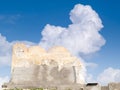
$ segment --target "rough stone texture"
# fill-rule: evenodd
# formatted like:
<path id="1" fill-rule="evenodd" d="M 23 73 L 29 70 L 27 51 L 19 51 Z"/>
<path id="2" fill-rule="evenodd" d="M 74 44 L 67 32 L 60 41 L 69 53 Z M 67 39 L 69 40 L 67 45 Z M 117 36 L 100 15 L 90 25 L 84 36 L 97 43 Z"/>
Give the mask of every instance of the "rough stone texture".
<path id="1" fill-rule="evenodd" d="M 46 51 L 42 48 L 40 46 L 36 46 L 28 47 L 23 44 L 18 44 L 18 43 L 13 46 L 12 62 L 12 70 L 15 67 L 28 67 L 32 64 L 39 65 L 49 65 L 54 64 L 59 66 L 59 70 L 60 69 L 64 66 L 66 65 L 69 66 L 81 66 L 80 60 L 70 54 L 68 50 L 63 47 L 57 46 L 52 48 L 47 51 Z"/>
<path id="2" fill-rule="evenodd" d="M 3 85 L 5 89 L 8 88 L 8 89 L 18 87 L 16 88 L 21 88 L 29 90 L 31 88 L 39 88 L 41 87 L 46 89 L 44 90 L 120 90 L 120 83 L 111 83 L 107 86 L 93 85 L 91 83 L 91 86 L 85 85 L 84 79 L 81 73 L 82 73 L 82 65 L 79 59 L 78 59 L 70 54 L 68 50 L 67 50 L 63 47 L 54 47 L 50 49 L 47 51 L 42 48 L 39 46 L 34 46 L 30 47 L 26 46 L 23 44 L 18 43 L 13 46 L 12 62 L 11 75 L 11 79 L 9 82 L 9 83 Z"/>
<path id="3" fill-rule="evenodd" d="M 9 83 L 16 85 L 16 86 L 21 88 L 23 86 L 19 86 L 23 84 L 25 86 L 23 87 L 28 87 L 30 86 L 35 87 L 46 86 L 59 85 L 74 84 L 76 80 L 74 71 L 74 67 L 64 67 L 59 71 L 57 66 L 51 66 L 43 65 L 39 66 L 33 65 L 35 66 L 32 66 L 28 68 L 23 68 L 19 67 L 15 68 L 12 74 L 11 82 Z"/>
<path id="4" fill-rule="evenodd" d="M 11 73 L 12 73 L 10 82 L 9 82 L 8 86 L 15 87 L 15 86 L 18 87 L 39 87 L 40 85 L 43 86 L 60 85 L 77 84 L 77 83 L 82 84 L 84 83 L 84 79 L 81 74 L 82 66 L 80 60 L 70 54 L 68 50 L 63 47 L 59 46 L 54 47 L 48 50 L 47 51 L 42 48 L 39 46 L 32 46 L 30 47 L 20 43 L 18 43 L 13 46 L 12 62 L 12 66 Z"/>
<path id="5" fill-rule="evenodd" d="M 101 90 L 109 90 L 108 86 L 103 86 L 102 85 Z"/>
<path id="6" fill-rule="evenodd" d="M 93 85 L 95 86 L 87 86 L 83 89 L 86 90 L 101 90 L 101 86 L 97 85 Z"/>
<path id="7" fill-rule="evenodd" d="M 120 90 L 120 83 L 110 83 L 109 85 L 108 83 L 109 90 Z"/>

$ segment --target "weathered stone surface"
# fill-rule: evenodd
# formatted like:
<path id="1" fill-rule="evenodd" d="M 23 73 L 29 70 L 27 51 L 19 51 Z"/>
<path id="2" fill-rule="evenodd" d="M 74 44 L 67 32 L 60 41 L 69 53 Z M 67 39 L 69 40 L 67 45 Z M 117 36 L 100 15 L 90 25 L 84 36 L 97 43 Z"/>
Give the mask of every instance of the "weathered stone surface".
<path id="1" fill-rule="evenodd" d="M 67 65 L 72 66 L 81 66 L 80 60 L 70 54 L 68 50 L 63 47 L 57 46 L 59 47 L 54 47 L 50 49 L 47 51 L 46 51 L 42 48 L 40 46 L 36 46 L 28 47 L 23 44 L 15 44 L 13 47 L 12 65 L 12 68 L 17 67 L 28 67 L 32 64 L 39 65 L 45 65 L 43 64 L 47 65 L 56 64 L 59 66 L 59 69 L 63 68 L 61 67 L 65 65 L 69 66 Z M 52 63 L 53 62 L 55 63 Z"/>
<path id="2" fill-rule="evenodd" d="M 63 47 L 59 46 L 54 47 L 48 50 L 47 51 L 42 48 L 39 46 L 35 46 L 27 47 L 26 45 L 19 43 L 18 43 L 13 46 L 12 62 L 12 66 L 11 73 L 12 73 L 10 82 L 8 85 L 8 86 L 19 87 L 35 87 L 56 85 L 63 85 L 74 84 L 78 84 L 76 83 L 82 84 L 84 83 L 84 79 L 81 75 L 82 64 L 81 64 L 80 60 L 70 54 L 68 50 Z"/>
<path id="3" fill-rule="evenodd" d="M 108 86 L 103 86 L 102 85 L 101 90 L 109 90 Z"/>
<path id="4" fill-rule="evenodd" d="M 23 68 L 19 67 L 15 68 L 12 74 L 11 84 L 12 83 L 18 85 L 20 85 L 24 83 L 25 86 L 29 85 L 34 86 L 35 84 L 38 88 L 41 85 L 61 85 L 70 84 L 74 84 L 76 80 L 75 81 L 76 77 L 75 79 L 74 67 L 64 67 L 60 70 L 59 71 L 57 66 L 51 66 L 43 65 L 39 66 L 33 65 L 35 66 L 32 66 L 28 68 Z"/>
<path id="5" fill-rule="evenodd" d="M 97 85 L 92 85 L 94 86 L 87 86 L 83 89 L 86 90 L 101 90 L 101 86 Z"/>
<path id="6" fill-rule="evenodd" d="M 47 51 L 40 47 L 41 46 L 36 46 L 28 47 L 23 44 L 15 44 L 13 47 L 12 62 L 11 77 L 11 81 L 10 79 L 9 83 L 3 85 L 5 89 L 8 88 L 8 90 L 11 88 L 15 88 L 15 87 L 29 90 L 31 88 L 39 88 L 41 87 L 45 89 L 46 90 L 120 90 L 120 83 L 111 83 L 107 86 L 102 86 L 102 88 L 99 84 L 95 85 L 91 84 L 89 85 L 85 85 L 84 80 L 84 79 L 81 74 L 82 72 L 82 65 L 80 61 L 75 57 L 70 54 L 68 50 L 67 50 L 63 47 L 54 47 L 50 49 Z"/>
<path id="7" fill-rule="evenodd" d="M 120 83 L 110 83 L 109 85 L 108 83 L 109 90 L 120 90 Z"/>

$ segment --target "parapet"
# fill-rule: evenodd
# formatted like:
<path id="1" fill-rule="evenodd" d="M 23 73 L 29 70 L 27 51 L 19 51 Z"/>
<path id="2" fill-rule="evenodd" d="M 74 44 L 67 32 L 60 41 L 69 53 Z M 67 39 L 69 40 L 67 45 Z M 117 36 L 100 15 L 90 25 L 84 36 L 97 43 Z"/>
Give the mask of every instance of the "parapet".
<path id="1" fill-rule="evenodd" d="M 71 55 L 69 51 L 65 48 L 60 46 L 53 47 L 47 51 L 41 47 L 39 46 L 34 46 L 28 47 L 25 45 L 21 43 L 18 43 L 13 46 L 12 62 L 12 70 L 15 67 L 29 67 L 29 66 L 34 64 L 35 65 L 52 65 L 52 62 L 55 62 L 59 67 L 60 69 L 63 66 L 67 65 L 76 66 L 80 66 L 82 65 L 79 59 L 74 56 Z"/>

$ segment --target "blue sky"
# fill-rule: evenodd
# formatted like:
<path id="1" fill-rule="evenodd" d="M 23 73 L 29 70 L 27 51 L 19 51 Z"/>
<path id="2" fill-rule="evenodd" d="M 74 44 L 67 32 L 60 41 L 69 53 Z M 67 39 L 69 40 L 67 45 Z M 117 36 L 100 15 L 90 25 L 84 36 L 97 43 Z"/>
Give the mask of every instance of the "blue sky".
<path id="1" fill-rule="evenodd" d="M 71 22 L 69 18 L 69 12 L 73 9 L 74 5 L 80 3 L 86 5 L 90 5 L 99 15 L 101 19 L 104 26 L 104 28 L 100 31 L 101 35 L 105 38 L 106 42 L 106 43 L 101 49 L 101 50 L 85 58 L 87 62 L 93 62 L 99 65 L 95 68 L 88 71 L 92 73 L 92 74 L 96 76 L 103 72 L 106 69 L 110 67 L 116 69 L 120 69 L 120 21 L 120 10 L 119 12 L 120 7 L 119 3 L 120 3 L 118 0 L 98 0 L 100 1 L 92 0 L 44 0 L 19 0 L 21 1 L 15 0 L 3 0 L 5 1 L 0 1 L 0 33 L 4 36 L 6 37 L 7 41 L 11 42 L 16 40 L 20 41 L 27 40 L 25 41 L 30 41 L 38 44 L 41 39 L 41 32 L 47 23 L 48 24 L 54 25 L 58 26 L 67 27 Z M 0 75 L 1 77 L 10 75 L 10 67 L 8 66 L 1 66 L 0 69 Z"/>

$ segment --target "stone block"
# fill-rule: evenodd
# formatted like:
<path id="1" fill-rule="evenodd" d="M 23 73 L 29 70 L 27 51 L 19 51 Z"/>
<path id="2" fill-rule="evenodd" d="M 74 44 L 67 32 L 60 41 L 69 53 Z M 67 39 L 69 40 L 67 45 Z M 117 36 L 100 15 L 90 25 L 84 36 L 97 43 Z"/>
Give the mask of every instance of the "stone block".
<path id="1" fill-rule="evenodd" d="M 120 90 L 120 83 L 110 83 L 109 85 L 108 83 L 109 90 Z"/>
<path id="2" fill-rule="evenodd" d="M 84 90 L 101 90 L 101 86 L 97 85 L 93 85 L 89 86 L 86 86 Z"/>

